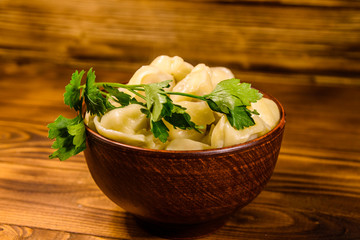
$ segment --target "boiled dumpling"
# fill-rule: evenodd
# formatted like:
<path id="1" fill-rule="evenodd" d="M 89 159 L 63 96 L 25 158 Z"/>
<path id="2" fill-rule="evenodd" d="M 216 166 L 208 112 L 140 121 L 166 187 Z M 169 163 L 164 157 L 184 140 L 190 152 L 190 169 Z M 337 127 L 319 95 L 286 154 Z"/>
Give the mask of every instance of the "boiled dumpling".
<path id="1" fill-rule="evenodd" d="M 96 129 L 96 127 L 94 123 L 94 119 L 95 115 L 91 115 L 90 112 L 86 112 L 85 115 L 84 119 L 84 123 L 91 129 L 94 131 L 98 131 Z"/>
<path id="2" fill-rule="evenodd" d="M 157 137 L 156 139 L 150 130 L 148 130 L 145 134 L 145 142 L 143 147 L 145 148 L 154 149 L 164 149 L 167 143 L 165 143 L 161 142 Z"/>
<path id="3" fill-rule="evenodd" d="M 234 74 L 228 68 L 222 67 L 211 67 L 212 75 L 211 79 L 213 87 L 215 88 L 216 85 L 220 82 L 224 80 L 230 79 L 234 78 Z"/>
<path id="4" fill-rule="evenodd" d="M 142 106 L 135 104 L 131 104 L 125 107 L 114 109 L 110 111 L 103 115 L 101 119 L 101 123 L 104 127 L 118 131 L 126 133 L 132 133 L 137 132 L 142 129 L 146 128 L 147 124 L 147 119 L 145 114 L 141 113 L 140 108 L 141 110 Z"/>
<path id="5" fill-rule="evenodd" d="M 213 89 L 213 87 L 211 79 L 212 73 L 210 69 L 210 68 L 203 64 L 198 64 L 184 79 L 177 83 L 175 87 L 174 86 L 173 91 L 187 93 L 195 95 L 199 95 L 199 96 L 211 93 Z M 174 95 L 170 97 L 176 102 L 183 101 L 194 101 L 194 99 L 189 97 Z"/>
<path id="6" fill-rule="evenodd" d="M 164 72 L 157 68 L 153 66 L 142 66 L 141 68 L 137 70 L 128 83 L 128 85 L 134 85 L 143 84 L 156 83 L 168 80 L 172 80 L 174 81 L 170 82 L 170 87 L 165 90 L 172 90 L 173 86 L 175 85 L 174 78 L 171 74 Z M 120 88 L 119 87 L 119 91 L 122 91 L 131 96 L 136 98 L 139 102 L 144 102 L 144 100 L 131 92 L 127 90 Z"/>
<path id="7" fill-rule="evenodd" d="M 138 69 L 129 81 L 128 85 L 147 84 L 152 83 L 156 83 L 168 80 L 174 80 L 174 77 L 170 74 L 159 69 L 153 66 L 143 66 L 139 69 Z M 173 82 L 171 83 L 170 84 L 170 88 L 167 89 L 170 91 L 175 83 Z"/>
<path id="8" fill-rule="evenodd" d="M 196 102 L 184 101 L 180 103 L 182 107 L 186 107 L 186 112 L 190 115 L 191 119 L 196 125 L 205 127 L 201 133 L 194 130 L 184 130 L 177 128 L 176 129 L 170 124 L 166 123 L 169 130 L 169 139 L 175 139 L 179 138 L 183 139 L 185 138 L 197 141 L 201 140 L 204 137 L 207 125 L 209 125 L 215 121 L 214 113 L 207 104 L 206 102 Z"/>
<path id="9" fill-rule="evenodd" d="M 256 138 L 262 135 L 268 131 L 264 124 L 262 120 L 259 116 L 255 115 L 252 116 L 255 122 L 255 125 L 242 129 L 238 130 L 231 126 L 226 116 L 224 114 L 214 128 L 211 135 L 211 147 L 218 148 L 230 146 L 242 143 Z"/>
<path id="10" fill-rule="evenodd" d="M 264 122 L 266 126 L 269 130 L 275 127 L 279 121 L 280 117 L 280 112 L 276 103 L 273 101 L 267 98 L 262 98 L 256 102 L 251 104 L 251 109 L 256 109 L 259 114 L 259 116 Z"/>
<path id="11" fill-rule="evenodd" d="M 203 150 L 211 148 L 210 146 L 201 142 L 196 141 L 189 139 L 175 139 L 171 141 L 169 141 L 171 142 L 167 145 L 166 150 Z"/>
<path id="12" fill-rule="evenodd" d="M 164 72 L 165 72 L 174 76 L 175 81 L 177 82 L 181 80 L 187 75 L 190 73 L 193 68 L 194 67 L 190 64 L 186 62 L 180 57 L 176 56 L 172 57 L 162 55 L 153 60 L 153 62 L 149 65 L 159 69 Z"/>
<path id="13" fill-rule="evenodd" d="M 140 110 L 141 106 L 136 104 L 132 104 L 125 107 L 121 108 L 114 109 L 108 112 L 101 117 L 96 116 L 94 119 L 94 123 L 98 132 L 102 135 L 110 139 L 118 141 L 124 143 L 139 146 L 143 145 L 145 142 L 145 137 L 142 131 L 147 128 L 148 122 L 146 117 Z"/>
<path id="14" fill-rule="evenodd" d="M 205 126 L 210 124 L 215 121 L 214 113 L 210 108 L 206 102 L 203 101 L 199 102 L 183 101 L 179 103 L 181 106 L 186 108 L 186 112 L 190 115 L 192 121 L 198 125 L 201 126 Z"/>
<path id="15" fill-rule="evenodd" d="M 166 122 L 167 123 L 165 123 L 169 130 L 169 140 L 174 139 L 189 139 L 197 141 L 199 141 L 204 137 L 205 133 L 206 132 L 199 132 L 195 130 L 191 129 L 192 130 L 183 130 L 179 128 L 174 128 L 173 125 L 170 124 Z"/>
<path id="16" fill-rule="evenodd" d="M 260 115 L 252 115 L 256 125 L 250 127 L 238 130 L 231 126 L 225 114 L 212 111 L 206 102 L 198 99 L 179 95 L 169 94 L 174 103 L 186 108 L 186 112 L 190 115 L 192 121 L 197 125 L 203 127 L 200 132 L 193 130 L 184 130 L 177 128 L 164 120 L 164 122 L 169 130 L 168 142 L 164 143 L 154 136 L 151 131 L 149 119 L 140 110 L 142 106 L 135 104 L 120 108 L 120 104 L 116 103 L 113 99 L 109 98 L 110 103 L 119 108 L 114 109 L 106 113 L 101 117 L 97 116 L 93 116 L 88 113 L 85 114 L 85 124 L 105 137 L 124 143 L 150 149 L 185 150 L 199 150 L 225 147 L 243 143 L 263 135 L 276 126 L 280 118 L 280 112 L 276 103 L 269 99 L 263 98 L 247 107 L 251 110 L 256 110 Z M 219 82 L 228 79 L 234 78 L 233 73 L 228 69 L 224 67 L 209 67 L 203 64 L 199 64 L 194 67 L 179 57 L 159 56 L 149 66 L 144 66 L 137 70 L 130 80 L 128 84 L 132 85 L 156 83 L 168 80 L 172 80 L 167 91 L 186 93 L 201 96 L 211 93 Z M 144 99 L 127 90 L 120 88 L 119 90 L 127 93 L 134 97 L 139 101 L 144 102 Z M 146 94 L 140 91 L 139 94 Z"/>

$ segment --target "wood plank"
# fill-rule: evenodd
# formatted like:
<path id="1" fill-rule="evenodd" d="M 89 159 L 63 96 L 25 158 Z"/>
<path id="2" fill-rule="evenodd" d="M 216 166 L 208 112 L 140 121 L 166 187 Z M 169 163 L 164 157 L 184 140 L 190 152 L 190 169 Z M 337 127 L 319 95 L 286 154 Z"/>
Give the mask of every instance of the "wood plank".
<path id="1" fill-rule="evenodd" d="M 355 205 L 350 208 L 342 203 L 358 201 L 360 193 L 360 180 L 356 169 L 359 169 L 359 162 L 352 166 L 347 166 L 346 162 L 336 162 L 331 169 L 324 159 L 291 157 L 282 154 L 272 179 L 262 194 L 251 204 L 235 213 L 226 226 L 207 239 L 215 239 L 221 237 L 255 239 L 264 234 L 268 234 L 269 239 L 278 239 L 284 232 L 293 239 L 299 239 L 304 232 L 315 237 L 330 237 L 327 239 L 340 239 L 360 233 L 354 227 L 360 218 L 359 210 Z M 43 228 L 67 232 L 67 231 L 104 237 L 130 239 L 130 235 L 145 237 L 149 236 L 135 224 L 134 219 L 112 203 L 96 189 L 86 170 L 77 171 L 55 167 L 56 163 L 50 160 L 45 172 L 42 166 L 22 164 L 22 158 L 17 158 L 11 163 L 0 163 L 2 171 L 0 182 L 0 204 L 8 207 L 0 209 L 0 217 L 2 224 L 18 224 L 28 226 L 32 228 Z M 310 165 L 317 168 L 318 172 L 310 172 L 304 177 L 310 163 L 317 163 Z M 334 170 L 341 168 L 346 177 L 340 172 L 334 174 Z M 322 204 L 325 199 L 328 205 Z M 322 171 L 326 165 L 326 172 Z M 342 229 L 349 229 L 344 233 Z M 40 218 L 42 221 L 33 221 Z M 348 174 L 353 171 L 353 175 Z"/>
<path id="2" fill-rule="evenodd" d="M 130 1 L 115 2 L 77 1 L 78 6 L 84 6 L 75 14 L 71 15 L 73 3 L 65 1 L 49 1 L 45 4 L 38 0 L 27 2 L 6 0 L 0 3 L 0 58 L 10 61 L 21 62 L 43 61 L 72 66 L 96 66 L 110 69 L 120 69 L 129 68 L 132 72 L 140 65 L 145 64 L 159 54 L 180 55 L 192 63 L 205 62 L 209 64 L 226 65 L 236 70 L 306 73 L 344 77 L 351 76 L 358 82 L 360 71 L 358 64 L 360 57 L 358 45 L 360 37 L 360 21 L 357 8 L 339 8 L 335 7 L 323 8 L 315 8 L 304 6 L 284 7 L 280 5 L 271 6 L 271 12 L 266 4 L 222 4 L 217 2 L 189 1 L 184 2 L 168 1 L 144 1 L 137 3 Z M 339 5 L 340 1 L 320 1 L 320 5 L 334 4 Z M 350 0 L 341 4 L 352 6 Z M 309 5 L 317 3 L 308 1 Z"/>
<path id="3" fill-rule="evenodd" d="M 74 114 L 63 103 L 64 88 L 74 70 L 94 67 L 99 81 L 127 82 L 135 70 L 160 54 L 177 55 L 194 64 L 202 62 L 212 66 L 219 65 L 231 68 L 238 78 L 277 97 L 284 104 L 287 114 L 287 124 L 282 148 L 272 179 L 261 194 L 251 204 L 235 212 L 223 228 L 203 239 L 328 239 L 332 240 L 360 238 L 360 157 L 360 115 L 357 110 L 360 106 L 360 47 L 360 2 L 349 0 L 236 0 L 136 1 L 96 0 L 48 1 L 1 0 L 0 5 L 0 239 L 105 239 L 160 239 L 149 234 L 139 227 L 132 216 L 106 198 L 92 180 L 82 154 L 63 162 L 48 159 L 52 142 L 47 137 L 46 125 L 54 120 L 60 113 L 70 117 Z"/>
<path id="4" fill-rule="evenodd" d="M 68 232 L 56 231 L 46 229 L 34 228 L 23 226 L 0 224 L 0 238 L 5 240 L 16 239 L 38 240 L 39 239 L 60 239 L 64 240 L 68 239 L 77 240 L 110 240 L 115 238 L 107 238 L 88 235 Z"/>
<path id="5" fill-rule="evenodd" d="M 359 7 L 360 5 L 359 1 L 347 0 L 315 0 L 317 1 L 311 0 L 245 0 L 241 1 L 233 0 L 186 0 L 184 1 L 197 2 L 211 2 L 219 4 L 232 4 L 230 5 L 239 4 L 255 4 L 259 5 L 260 4 L 270 6 L 276 5 L 285 6 L 296 6 L 319 7 Z"/>
<path id="6" fill-rule="evenodd" d="M 358 227 L 360 208 L 354 203 L 360 200 L 360 179 L 359 175 L 360 163 L 360 133 L 357 127 L 360 115 L 354 112 L 359 105 L 360 88 L 352 86 L 312 86 L 308 84 L 276 84 L 264 81 L 255 81 L 254 85 L 269 92 L 280 99 L 287 111 L 287 125 L 282 150 L 273 177 L 265 189 L 256 200 L 246 207 L 237 211 L 224 227 L 204 239 L 302 239 L 306 238 L 319 239 L 356 239 L 360 234 Z M 71 69 L 48 71 L 42 75 L 36 69 L 26 73 L 26 78 L 18 78 L 23 75 L 17 71 L 1 79 L 0 86 L 2 90 L 0 110 L 0 207 L 0 221 L 1 227 L 0 236 L 27 236 L 31 239 L 51 237 L 82 239 L 90 238 L 97 239 L 145 239 L 154 238 L 139 227 L 133 217 L 107 199 L 96 186 L 89 173 L 82 154 L 64 162 L 49 159 L 51 141 L 46 138 L 47 132 L 45 125 L 63 111 L 70 114 L 63 105 L 62 98 L 64 87 L 71 73 Z M 98 73 L 98 77 L 112 80 L 128 76 L 127 73 L 110 72 L 102 70 Z M 32 84 L 24 84 L 29 76 Z M 260 74 L 259 78 L 266 78 Z"/>

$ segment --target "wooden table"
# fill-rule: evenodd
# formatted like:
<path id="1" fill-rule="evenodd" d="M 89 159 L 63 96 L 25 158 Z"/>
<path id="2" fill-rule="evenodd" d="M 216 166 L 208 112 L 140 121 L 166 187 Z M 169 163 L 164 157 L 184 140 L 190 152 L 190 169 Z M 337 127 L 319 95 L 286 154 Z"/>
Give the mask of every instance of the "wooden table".
<path id="1" fill-rule="evenodd" d="M 283 103 L 287 113 L 287 123 L 282 148 L 274 174 L 265 189 L 252 203 L 236 212 L 223 228 L 203 239 L 360 239 L 360 24 L 359 3 L 355 1 L 324 0 L 317 3 L 313 1 L 131 1 L 75 1 L 53 1 L 2 0 L 0 4 L 0 239 L 41 239 L 159 239 L 144 231 L 135 223 L 134 218 L 104 196 L 92 180 L 82 154 L 63 162 L 48 159 L 52 142 L 47 139 L 47 125 L 61 113 L 69 117 L 73 114 L 63 103 L 62 94 L 72 72 L 76 69 L 86 69 L 93 66 L 100 81 L 113 81 L 126 82 L 135 70 L 160 54 L 179 55 L 194 64 L 201 62 L 211 65 L 226 66 L 234 70 L 236 76 L 273 95 Z"/>

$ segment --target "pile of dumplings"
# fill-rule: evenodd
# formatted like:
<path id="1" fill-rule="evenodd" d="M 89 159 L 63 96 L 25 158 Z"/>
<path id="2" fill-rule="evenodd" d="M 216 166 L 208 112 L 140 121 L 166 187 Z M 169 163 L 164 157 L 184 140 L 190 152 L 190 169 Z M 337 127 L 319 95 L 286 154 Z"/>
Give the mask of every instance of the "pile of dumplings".
<path id="1" fill-rule="evenodd" d="M 271 100 L 264 97 L 249 107 L 252 110 L 256 109 L 259 115 L 252 115 L 256 125 L 238 131 L 232 127 L 225 115 L 212 111 L 209 107 L 206 102 L 183 96 L 171 95 L 173 102 L 186 108 L 186 112 L 191 116 L 191 120 L 198 125 L 204 126 L 202 133 L 192 130 L 182 130 L 178 128 L 175 129 L 171 124 L 165 123 L 169 129 L 169 134 L 168 141 L 163 143 L 158 139 L 154 137 L 150 129 L 149 119 L 140 111 L 141 106 L 137 104 L 131 104 L 122 108 L 117 108 L 105 113 L 102 117 L 86 114 L 85 118 L 85 122 L 91 129 L 108 138 L 119 142 L 140 147 L 154 149 L 177 150 L 201 150 L 215 148 L 220 148 L 239 144 L 256 138 L 265 134 L 275 127 L 279 121 L 280 117 L 280 113 L 276 103 Z M 199 64 L 194 66 L 186 62 L 181 57 L 158 56 L 150 65 L 144 66 L 137 70 L 128 83 L 129 84 L 145 84 L 169 80 L 173 80 L 168 90 L 199 95 L 209 94 L 220 81 L 228 79 L 234 78 L 233 73 L 228 69 L 224 67 L 209 67 L 203 64 Z M 119 89 L 121 92 L 125 89 Z"/>

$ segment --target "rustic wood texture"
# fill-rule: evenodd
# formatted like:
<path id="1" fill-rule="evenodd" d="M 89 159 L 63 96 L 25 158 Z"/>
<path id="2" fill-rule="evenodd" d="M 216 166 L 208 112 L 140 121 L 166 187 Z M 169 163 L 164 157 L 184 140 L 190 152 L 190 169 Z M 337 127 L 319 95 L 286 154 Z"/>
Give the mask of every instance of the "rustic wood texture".
<path id="1" fill-rule="evenodd" d="M 12 71 L 12 64 L 25 64 L 31 62 L 44 62 L 72 66 L 96 66 L 97 68 L 134 70 L 160 54 L 178 55 L 194 63 L 203 62 L 228 66 L 235 70 L 248 71 L 307 73 L 333 81 L 329 76 L 335 76 L 341 79 L 359 84 L 360 34 L 359 1 L 326 0 L 322 1 L 251 0 L 243 1 L 123 1 L 109 0 L 105 1 L 87 0 L 70 1 L 42 0 L 27 1 L 21 0 L 1 0 L 0 5 L 0 59 L 9 64 L 7 70 Z"/>
<path id="2" fill-rule="evenodd" d="M 43 239 L 158 239 L 140 228 L 132 217 L 102 194 L 91 178 L 82 154 L 64 162 L 48 159 L 51 143 L 47 138 L 47 125 L 61 113 L 69 117 L 73 114 L 63 103 L 62 97 L 65 85 L 74 69 L 94 67 L 100 81 L 127 81 L 134 70 L 161 54 L 179 55 L 192 63 L 203 62 L 210 65 L 222 65 L 233 69 L 237 77 L 273 95 L 283 103 L 287 113 L 287 124 L 281 152 L 273 176 L 263 192 L 249 205 L 235 213 L 225 226 L 205 239 L 355 239 L 360 239 L 360 111 L 360 2 L 349 0 L 264 0 L 228 1 L 199 0 L 175 1 L 114 1 L 1 0 L 0 5 L 0 240 L 24 239 L 36 240 Z"/>

